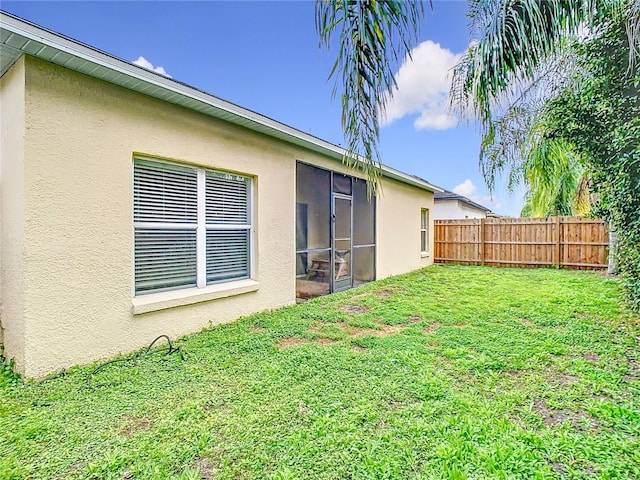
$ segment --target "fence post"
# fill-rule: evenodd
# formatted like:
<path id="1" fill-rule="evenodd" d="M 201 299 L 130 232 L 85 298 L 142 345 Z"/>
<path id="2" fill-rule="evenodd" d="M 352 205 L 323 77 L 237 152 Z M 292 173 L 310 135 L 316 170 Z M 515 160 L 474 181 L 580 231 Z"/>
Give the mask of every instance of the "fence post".
<path id="1" fill-rule="evenodd" d="M 480 230 L 479 234 L 480 238 L 479 250 L 481 265 L 485 265 L 485 218 L 481 218 L 480 221 Z"/>
<path id="2" fill-rule="evenodd" d="M 559 216 L 555 218 L 556 228 L 556 268 L 559 269 L 561 268 L 561 220 Z"/>

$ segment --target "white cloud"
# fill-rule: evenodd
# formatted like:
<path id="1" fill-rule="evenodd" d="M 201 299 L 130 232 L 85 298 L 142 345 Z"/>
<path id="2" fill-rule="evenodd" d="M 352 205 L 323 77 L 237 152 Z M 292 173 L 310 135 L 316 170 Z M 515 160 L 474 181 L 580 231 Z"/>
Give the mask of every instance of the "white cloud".
<path id="1" fill-rule="evenodd" d="M 453 188 L 453 192 L 459 195 L 465 196 L 474 202 L 489 208 L 501 208 L 502 204 L 499 200 L 489 195 L 483 196 L 478 193 L 476 185 L 470 179 L 466 179 L 465 181 L 457 185 Z"/>
<path id="2" fill-rule="evenodd" d="M 414 126 L 417 130 L 424 129 L 443 130 L 457 126 L 457 119 L 447 111 L 449 94 L 451 83 L 451 69 L 458 61 L 462 54 L 456 54 L 434 42 L 427 40 L 412 50 L 411 59 L 407 57 L 396 75 L 397 89 L 389 100 L 382 125 L 388 125 L 406 115 L 419 113 L 418 117 L 414 122 Z"/>
<path id="3" fill-rule="evenodd" d="M 173 78 L 165 70 L 162 66 L 153 67 L 153 64 L 146 59 L 142 55 L 136 60 L 132 62 L 132 63 L 161 74 L 170 78 Z"/>

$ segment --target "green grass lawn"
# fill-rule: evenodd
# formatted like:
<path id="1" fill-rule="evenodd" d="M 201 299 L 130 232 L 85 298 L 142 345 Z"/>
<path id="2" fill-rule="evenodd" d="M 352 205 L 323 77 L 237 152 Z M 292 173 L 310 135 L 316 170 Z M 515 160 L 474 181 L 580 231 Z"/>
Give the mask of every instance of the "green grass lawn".
<path id="1" fill-rule="evenodd" d="M 177 340 L 188 356 L 152 354 L 129 363 L 116 363 L 101 369 L 88 386 L 86 378 L 96 365 L 72 369 L 66 376 L 24 385 L 6 371 L 0 375 L 0 478 L 193 479 L 393 479 L 640 478 L 640 320 L 624 309 L 617 280 L 592 272 L 437 266 L 281 310 L 259 314 Z"/>

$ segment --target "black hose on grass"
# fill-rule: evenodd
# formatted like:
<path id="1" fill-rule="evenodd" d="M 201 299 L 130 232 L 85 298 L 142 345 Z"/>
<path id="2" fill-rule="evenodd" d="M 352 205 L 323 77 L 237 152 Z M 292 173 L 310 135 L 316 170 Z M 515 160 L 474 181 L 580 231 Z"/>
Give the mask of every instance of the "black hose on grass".
<path id="1" fill-rule="evenodd" d="M 186 361 L 185 354 L 182 347 L 175 347 L 168 336 L 163 334 L 154 339 L 145 350 L 136 353 L 130 357 L 111 360 L 105 362 L 99 365 L 90 373 L 87 375 L 86 382 L 87 387 L 92 387 L 91 383 L 92 379 L 96 373 L 105 367 L 112 364 L 122 362 L 137 362 L 138 359 L 148 354 L 156 342 L 163 338 L 167 340 L 168 348 L 165 355 L 168 356 L 177 352 L 180 356 L 181 360 Z"/>

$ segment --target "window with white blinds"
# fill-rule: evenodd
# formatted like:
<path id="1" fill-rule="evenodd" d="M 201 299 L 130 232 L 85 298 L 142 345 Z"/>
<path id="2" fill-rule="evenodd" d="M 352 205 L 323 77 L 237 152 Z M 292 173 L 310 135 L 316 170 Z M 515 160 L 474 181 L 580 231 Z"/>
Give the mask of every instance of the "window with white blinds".
<path id="1" fill-rule="evenodd" d="M 251 222 L 250 208 L 251 184 L 249 177 L 144 159 L 135 159 L 134 164 L 134 286 L 135 294 L 141 294 L 181 288 L 202 287 L 212 283 L 241 279 L 250 277 Z"/>

